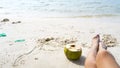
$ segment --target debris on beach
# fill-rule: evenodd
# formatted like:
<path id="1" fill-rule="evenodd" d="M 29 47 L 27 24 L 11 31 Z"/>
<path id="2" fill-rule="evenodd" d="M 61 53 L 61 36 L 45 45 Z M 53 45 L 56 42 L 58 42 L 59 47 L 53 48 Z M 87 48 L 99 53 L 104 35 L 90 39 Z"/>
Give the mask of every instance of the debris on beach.
<path id="1" fill-rule="evenodd" d="M 20 21 L 15 21 L 17 22 L 12 22 L 12 24 L 17 24 L 22 22 Z"/>
<path id="2" fill-rule="evenodd" d="M 64 45 L 77 42 L 77 39 L 75 38 L 56 38 L 52 37 L 48 37 L 46 38 L 42 38 L 37 40 L 37 43 L 41 45 L 41 44 L 45 45 L 49 45 L 55 47 L 63 47 L 63 45 Z"/>
<path id="3" fill-rule="evenodd" d="M 17 39 L 19 40 L 15 40 L 15 42 L 24 42 L 26 40 L 24 39 Z"/>
<path id="4" fill-rule="evenodd" d="M 104 42 L 107 47 L 112 47 L 116 46 L 117 42 L 117 39 L 115 38 L 110 34 L 104 34 L 102 37 L 102 41 Z"/>
<path id="5" fill-rule="evenodd" d="M 64 45 L 69 44 L 77 42 L 77 38 L 65 38 L 67 39 L 63 38 L 59 41 Z"/>
<path id="6" fill-rule="evenodd" d="M 38 58 L 34 58 L 34 60 L 38 60 Z"/>
<path id="7" fill-rule="evenodd" d="M 8 36 L 4 33 L 1 33 L 0 36 L 1 37 L 5 37 Z"/>
<path id="8" fill-rule="evenodd" d="M 46 38 L 38 39 L 38 43 L 44 43 L 48 42 L 52 40 L 54 40 L 54 38 L 52 37 L 48 37 Z"/>
<path id="9" fill-rule="evenodd" d="M 1 22 L 9 22 L 9 19 L 8 18 L 4 18 Z"/>
<path id="10" fill-rule="evenodd" d="M 8 18 L 4 18 L 1 22 L 9 22 L 10 20 Z M 15 21 L 11 22 L 13 24 L 17 24 L 22 22 L 20 21 Z"/>
<path id="11" fill-rule="evenodd" d="M 55 39 L 52 37 L 50 38 L 46 38 L 45 41 L 47 42 Z"/>

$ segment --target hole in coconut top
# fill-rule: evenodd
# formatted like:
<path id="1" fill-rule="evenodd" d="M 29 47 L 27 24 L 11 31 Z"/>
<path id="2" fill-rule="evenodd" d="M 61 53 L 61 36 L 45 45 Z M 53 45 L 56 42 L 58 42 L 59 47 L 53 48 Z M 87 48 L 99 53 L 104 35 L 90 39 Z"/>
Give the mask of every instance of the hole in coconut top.
<path id="1" fill-rule="evenodd" d="M 75 47 L 75 45 L 71 45 L 71 47 Z"/>

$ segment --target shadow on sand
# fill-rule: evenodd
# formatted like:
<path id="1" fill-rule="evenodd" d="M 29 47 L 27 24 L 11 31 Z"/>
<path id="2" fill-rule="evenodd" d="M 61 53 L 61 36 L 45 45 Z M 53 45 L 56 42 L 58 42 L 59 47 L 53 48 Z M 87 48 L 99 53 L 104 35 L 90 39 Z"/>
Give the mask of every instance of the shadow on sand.
<path id="1" fill-rule="evenodd" d="M 75 64 L 84 66 L 84 64 L 86 57 L 82 56 L 81 55 L 80 59 L 76 60 L 68 60 L 71 61 L 72 63 L 76 63 Z"/>

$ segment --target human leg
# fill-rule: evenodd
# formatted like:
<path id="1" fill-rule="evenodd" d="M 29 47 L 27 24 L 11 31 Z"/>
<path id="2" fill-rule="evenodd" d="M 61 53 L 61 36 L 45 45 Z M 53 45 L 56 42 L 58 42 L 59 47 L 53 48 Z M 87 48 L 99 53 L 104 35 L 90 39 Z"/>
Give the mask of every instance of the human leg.
<path id="1" fill-rule="evenodd" d="M 120 68 L 116 61 L 115 60 L 115 59 L 107 50 L 106 46 L 101 42 L 100 42 L 99 46 L 99 50 L 96 57 L 96 62 L 97 68 Z"/>
<path id="2" fill-rule="evenodd" d="M 96 57 L 98 50 L 99 46 L 99 42 L 100 38 L 99 40 L 99 35 L 95 36 L 92 40 L 92 46 L 85 61 L 85 68 L 97 68 L 96 65 Z"/>

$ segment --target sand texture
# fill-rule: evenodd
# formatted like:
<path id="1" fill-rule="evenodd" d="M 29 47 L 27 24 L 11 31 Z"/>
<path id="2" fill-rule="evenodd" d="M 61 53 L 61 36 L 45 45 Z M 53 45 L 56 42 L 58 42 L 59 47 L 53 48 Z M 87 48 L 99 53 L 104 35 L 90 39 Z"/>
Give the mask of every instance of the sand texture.
<path id="1" fill-rule="evenodd" d="M 108 50 L 112 53 L 116 60 L 117 60 L 118 64 L 120 64 L 120 52 L 119 54 L 120 48 L 120 29 L 119 24 L 120 26 L 120 22 L 119 18 L 115 18 L 112 20 L 114 18 L 108 17 L 110 18 L 4 18 L 0 18 L 0 34 L 3 34 L 1 35 L 0 36 L 0 68 L 84 68 L 84 62 L 86 58 L 86 56 L 89 50 L 91 45 L 91 41 L 92 37 L 96 35 L 96 34 L 100 34 L 101 38 L 102 41 L 105 42 L 106 46 L 108 46 Z M 82 55 L 80 59 L 76 61 L 71 61 L 66 58 L 63 49 L 66 44 L 71 44 L 69 43 L 74 43 L 82 47 Z"/>

